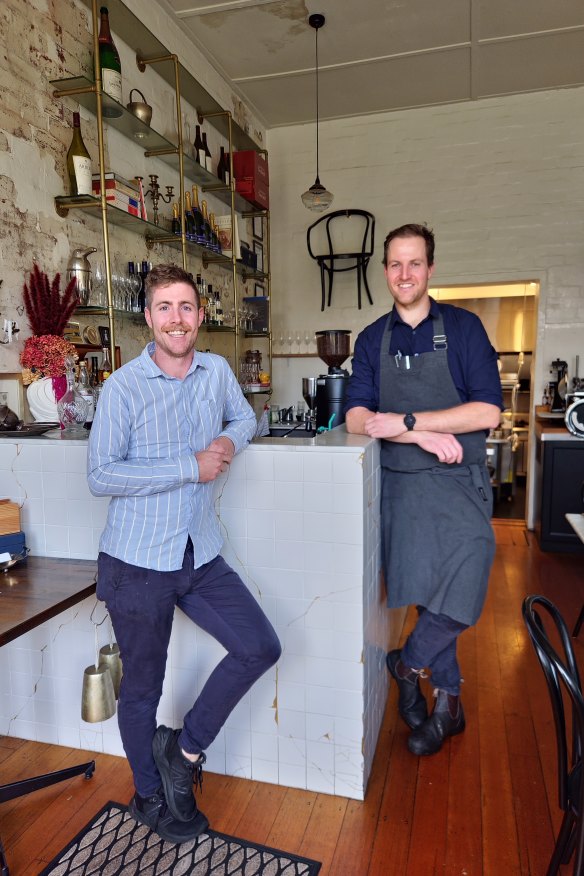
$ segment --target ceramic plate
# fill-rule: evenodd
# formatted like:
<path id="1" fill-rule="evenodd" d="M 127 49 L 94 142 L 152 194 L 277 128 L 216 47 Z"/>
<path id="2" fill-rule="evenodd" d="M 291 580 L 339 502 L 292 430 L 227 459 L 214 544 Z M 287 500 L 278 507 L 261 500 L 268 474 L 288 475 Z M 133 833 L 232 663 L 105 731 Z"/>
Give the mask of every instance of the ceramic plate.
<path id="1" fill-rule="evenodd" d="M 30 424 L 24 424 L 20 430 L 0 430 L 0 437 L 18 438 L 35 437 L 41 435 L 50 429 L 55 428 L 55 423 L 32 423 Z"/>

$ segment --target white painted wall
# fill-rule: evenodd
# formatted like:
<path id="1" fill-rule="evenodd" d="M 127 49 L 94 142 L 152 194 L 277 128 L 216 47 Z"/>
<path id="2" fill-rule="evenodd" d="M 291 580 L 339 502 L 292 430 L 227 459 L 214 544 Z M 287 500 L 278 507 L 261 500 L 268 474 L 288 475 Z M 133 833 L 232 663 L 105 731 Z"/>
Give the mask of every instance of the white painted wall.
<path id="1" fill-rule="evenodd" d="M 320 312 L 320 275 L 306 248 L 306 228 L 319 217 L 303 208 L 299 196 L 315 179 L 315 135 L 314 124 L 268 131 L 271 195 L 273 325 L 276 335 L 281 327 L 350 328 L 354 338 L 360 329 L 389 309 L 389 299 L 381 266 L 383 240 L 389 229 L 409 221 L 428 222 L 437 238 L 435 286 L 534 279 L 540 281 L 534 397 L 537 402 L 548 377 L 549 362 L 561 355 L 573 370 L 575 355 L 584 352 L 584 87 L 325 122 L 320 125 L 320 179 L 335 195 L 333 210 L 354 207 L 370 210 L 376 217 L 376 250 L 369 270 L 374 303 L 357 310 L 356 273 L 335 276 L 332 307 Z M 276 360 L 274 364 L 274 395 L 280 402 L 295 401 L 300 389 L 297 377 L 312 360 Z"/>

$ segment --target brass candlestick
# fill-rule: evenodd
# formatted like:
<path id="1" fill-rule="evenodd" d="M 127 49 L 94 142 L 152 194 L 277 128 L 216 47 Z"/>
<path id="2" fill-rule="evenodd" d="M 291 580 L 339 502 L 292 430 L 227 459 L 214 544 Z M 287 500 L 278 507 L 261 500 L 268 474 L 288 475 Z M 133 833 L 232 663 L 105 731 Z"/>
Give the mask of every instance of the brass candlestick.
<path id="1" fill-rule="evenodd" d="M 150 187 L 145 193 L 144 197 L 151 196 L 153 207 L 153 221 L 155 225 L 159 225 L 159 219 L 158 204 L 160 199 L 165 203 L 170 203 L 173 197 L 174 191 L 174 186 L 166 185 L 166 196 L 160 192 L 160 186 L 158 182 L 158 175 L 154 174 L 150 174 Z"/>

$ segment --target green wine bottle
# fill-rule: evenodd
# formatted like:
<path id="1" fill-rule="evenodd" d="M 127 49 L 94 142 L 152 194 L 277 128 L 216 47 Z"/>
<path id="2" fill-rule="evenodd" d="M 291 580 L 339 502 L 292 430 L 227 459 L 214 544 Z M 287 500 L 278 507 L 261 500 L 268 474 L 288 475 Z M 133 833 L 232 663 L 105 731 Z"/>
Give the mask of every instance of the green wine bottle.
<path id="1" fill-rule="evenodd" d="M 100 13 L 101 19 L 99 37 L 99 57 L 101 69 L 103 92 L 121 104 L 122 98 L 121 64 L 119 55 L 111 34 L 109 22 L 109 16 L 107 7 L 100 7 Z M 121 110 L 111 106 L 104 106 L 104 116 L 115 117 L 121 115 Z"/>
<path id="2" fill-rule="evenodd" d="M 71 195 L 92 195 L 92 183 L 91 160 L 82 138 L 80 126 L 80 116 L 78 112 L 73 112 L 73 135 L 67 155 L 67 168 L 69 179 Z"/>

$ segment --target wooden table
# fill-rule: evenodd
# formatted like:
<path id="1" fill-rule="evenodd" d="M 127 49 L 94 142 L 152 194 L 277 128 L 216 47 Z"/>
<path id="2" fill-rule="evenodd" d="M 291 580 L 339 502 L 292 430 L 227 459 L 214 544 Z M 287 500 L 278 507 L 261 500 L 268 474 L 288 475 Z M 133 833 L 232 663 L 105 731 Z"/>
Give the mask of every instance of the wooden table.
<path id="1" fill-rule="evenodd" d="M 584 544 L 584 514 L 566 513 L 566 518 L 575 532 L 579 537 Z M 584 621 L 584 605 L 583 605 L 571 636 L 577 636 Z"/>
<path id="2" fill-rule="evenodd" d="M 0 572 L 0 646 L 4 645 L 36 627 L 95 593 L 97 564 L 93 561 L 37 557 L 30 557 L 5 572 Z M 95 770 L 95 760 L 76 766 L 5 785 L 0 785 L 0 804 L 83 773 L 89 779 Z M 0 838 L 0 876 L 9 876 L 9 870 Z"/>

